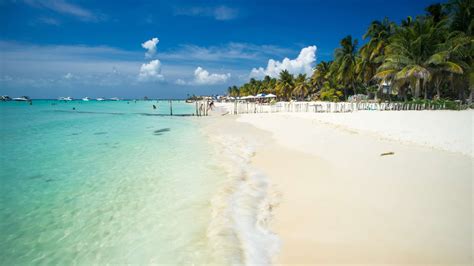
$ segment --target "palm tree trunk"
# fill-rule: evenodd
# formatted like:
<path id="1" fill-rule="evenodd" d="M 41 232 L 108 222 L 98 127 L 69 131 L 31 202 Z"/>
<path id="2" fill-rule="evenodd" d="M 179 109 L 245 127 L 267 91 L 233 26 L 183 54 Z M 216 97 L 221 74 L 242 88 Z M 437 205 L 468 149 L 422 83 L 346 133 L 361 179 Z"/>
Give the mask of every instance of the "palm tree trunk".
<path id="1" fill-rule="evenodd" d="M 472 88 L 471 86 L 470 91 L 468 102 L 471 104 L 473 100 L 474 88 L 473 86 Z"/>
<path id="2" fill-rule="evenodd" d="M 414 97 L 415 99 L 419 99 L 420 93 L 420 83 L 421 83 L 420 79 L 417 79 L 416 82 L 415 86 Z"/>
<path id="3" fill-rule="evenodd" d="M 377 98 L 378 98 L 379 93 L 380 95 L 380 97 L 383 101 L 384 96 L 383 87 L 382 83 L 379 83 L 378 88 L 376 92 Z"/>
<path id="4" fill-rule="evenodd" d="M 423 81 L 422 88 L 423 86 L 424 96 L 424 100 L 427 100 L 428 98 L 428 87 Z"/>
<path id="5" fill-rule="evenodd" d="M 437 99 L 441 99 L 441 91 L 440 93 L 441 85 L 443 80 L 441 75 L 436 75 L 434 80 L 434 84 L 436 92 L 436 97 Z"/>

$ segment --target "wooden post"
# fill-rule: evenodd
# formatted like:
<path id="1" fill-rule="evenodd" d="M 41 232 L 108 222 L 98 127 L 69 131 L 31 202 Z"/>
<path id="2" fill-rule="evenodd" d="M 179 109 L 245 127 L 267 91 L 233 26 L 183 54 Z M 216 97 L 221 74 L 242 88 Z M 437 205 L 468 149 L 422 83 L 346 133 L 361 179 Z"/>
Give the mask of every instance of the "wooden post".
<path id="1" fill-rule="evenodd" d="M 172 106 L 172 100 L 169 100 L 170 108 L 170 115 L 172 116 L 173 115 Z"/>

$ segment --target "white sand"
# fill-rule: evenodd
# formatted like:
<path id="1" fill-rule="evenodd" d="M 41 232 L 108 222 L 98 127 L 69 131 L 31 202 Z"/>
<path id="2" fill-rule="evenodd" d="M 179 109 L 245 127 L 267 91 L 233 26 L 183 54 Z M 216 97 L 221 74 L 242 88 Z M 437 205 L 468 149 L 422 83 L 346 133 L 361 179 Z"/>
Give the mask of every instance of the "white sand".
<path id="1" fill-rule="evenodd" d="M 282 250 L 274 259 L 277 264 L 347 265 L 472 265 L 473 255 L 473 204 L 472 199 L 474 166 L 472 155 L 472 111 L 460 112 L 439 111 L 424 112 L 359 112 L 344 114 L 315 114 L 293 113 L 255 114 L 237 116 L 213 117 L 211 127 L 215 136 L 230 136 L 238 140 L 240 144 L 252 146 L 256 152 L 251 163 L 269 178 L 272 187 L 281 197 L 279 205 L 273 211 L 272 229 L 281 237 Z M 380 156 L 383 152 L 394 152 L 394 155 Z"/>
<path id="2" fill-rule="evenodd" d="M 385 264 L 406 265 L 416 264 L 429 265 L 472 265 L 472 194 L 473 160 L 470 156 L 380 138 L 370 134 L 322 123 L 307 114 L 264 114 L 242 115 L 237 120 L 270 132 L 276 141 L 257 150 L 253 163 L 271 178 L 270 179 L 282 194 L 281 205 L 275 210 L 274 229 L 282 238 L 283 248 L 276 262 L 286 264 L 311 264 L 316 265 L 344 264 L 377 265 Z M 425 131 L 419 126 L 434 129 L 436 121 L 428 111 L 417 114 L 424 122 L 408 124 L 400 123 L 398 128 L 387 120 L 395 114 L 384 112 L 376 114 L 363 112 L 350 114 L 327 114 L 326 119 L 334 121 L 357 121 L 357 117 L 369 116 L 371 121 L 383 121 L 400 132 L 405 132 L 407 136 L 438 136 L 440 144 L 451 141 L 433 132 L 419 133 Z M 456 132 L 444 131 L 447 136 L 458 136 L 458 141 L 470 146 L 471 139 L 462 139 Z M 383 128 L 368 123 L 365 128 Z M 395 152 L 390 156 L 379 156 L 384 152 Z M 465 115 L 465 113 L 454 113 L 450 119 L 457 120 L 456 114 Z M 470 130 L 470 124 L 456 130 Z"/>
<path id="3" fill-rule="evenodd" d="M 291 116 L 309 119 L 315 119 L 319 121 L 341 126 L 353 130 L 362 131 L 395 140 L 404 141 L 414 143 L 448 151 L 459 152 L 468 155 L 473 156 L 474 134 L 474 110 L 469 110 L 465 111 L 360 111 L 352 113 L 292 113 Z"/>

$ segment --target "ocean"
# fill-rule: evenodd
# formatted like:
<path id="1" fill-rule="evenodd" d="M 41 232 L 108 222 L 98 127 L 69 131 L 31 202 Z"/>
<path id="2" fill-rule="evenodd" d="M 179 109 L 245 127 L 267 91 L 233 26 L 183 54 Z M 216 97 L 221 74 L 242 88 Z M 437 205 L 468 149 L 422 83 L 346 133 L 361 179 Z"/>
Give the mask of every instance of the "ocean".
<path id="1" fill-rule="evenodd" d="M 215 152 L 199 129 L 198 117 L 159 116 L 170 112 L 168 102 L 144 101 L 80 101 L 62 102 L 54 100 L 33 100 L 32 106 L 25 102 L 0 102 L 0 180 L 1 184 L 0 203 L 0 256 L 3 265 L 38 264 L 71 264 L 124 263 L 145 264 L 149 263 L 192 264 L 219 264 L 229 262 L 209 236 L 213 215 L 212 200 L 220 189 L 228 174 L 216 159 Z M 192 114 L 195 106 L 181 102 L 173 102 L 173 114 Z"/>

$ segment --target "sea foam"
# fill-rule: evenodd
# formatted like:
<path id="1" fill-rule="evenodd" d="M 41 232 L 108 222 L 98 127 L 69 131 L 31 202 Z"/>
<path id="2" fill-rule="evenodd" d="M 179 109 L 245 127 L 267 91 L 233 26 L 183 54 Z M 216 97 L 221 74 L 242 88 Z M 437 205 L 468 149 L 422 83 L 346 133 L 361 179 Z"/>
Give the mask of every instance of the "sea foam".
<path id="1" fill-rule="evenodd" d="M 223 158 L 222 163 L 230 176 L 212 201 L 212 217 L 208 232 L 209 240 L 217 257 L 226 258 L 226 263 L 243 265 L 271 265 L 272 258 L 280 249 L 279 237 L 268 228 L 272 217 L 272 210 L 278 203 L 278 195 L 270 185 L 267 177 L 251 166 L 250 160 L 254 153 L 257 144 L 251 143 L 241 138 L 223 134 L 212 135 L 211 141 L 215 143 L 217 153 Z"/>

